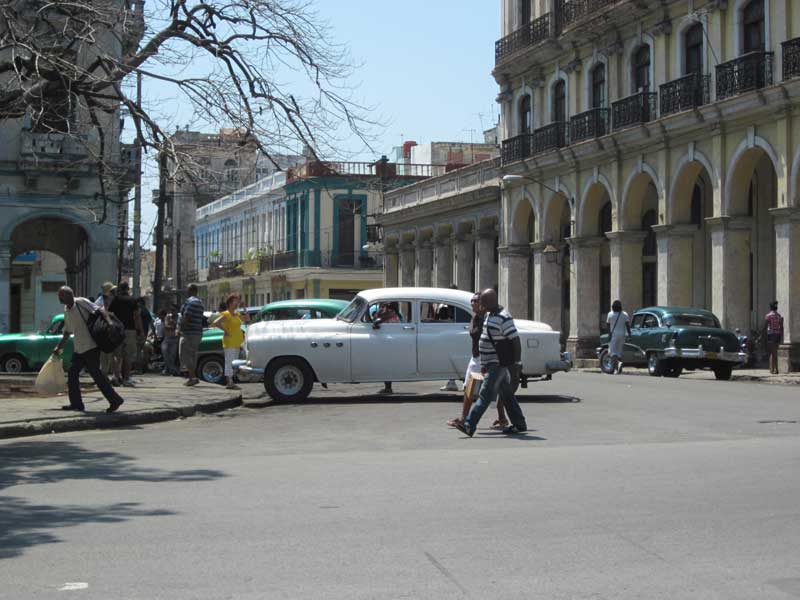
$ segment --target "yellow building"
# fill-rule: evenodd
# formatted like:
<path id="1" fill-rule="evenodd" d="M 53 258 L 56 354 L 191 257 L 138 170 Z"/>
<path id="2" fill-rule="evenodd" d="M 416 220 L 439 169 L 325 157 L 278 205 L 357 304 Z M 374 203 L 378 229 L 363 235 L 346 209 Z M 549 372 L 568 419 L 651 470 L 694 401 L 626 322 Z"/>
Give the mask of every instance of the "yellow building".
<path id="1" fill-rule="evenodd" d="M 758 329 L 772 299 L 778 299 L 787 329 L 780 359 L 783 371 L 800 366 L 800 215 L 798 194 L 800 126 L 795 118 L 800 90 L 800 5 L 790 0 L 688 0 L 653 3 L 616 0 L 503 0 L 503 37 L 497 41 L 494 75 L 501 88 L 503 193 L 500 259 L 500 292 L 513 314 L 532 317 L 567 331 L 569 348 L 579 357 L 592 356 L 612 299 L 620 298 L 627 311 L 654 304 L 704 307 L 713 310 L 727 328 Z"/>

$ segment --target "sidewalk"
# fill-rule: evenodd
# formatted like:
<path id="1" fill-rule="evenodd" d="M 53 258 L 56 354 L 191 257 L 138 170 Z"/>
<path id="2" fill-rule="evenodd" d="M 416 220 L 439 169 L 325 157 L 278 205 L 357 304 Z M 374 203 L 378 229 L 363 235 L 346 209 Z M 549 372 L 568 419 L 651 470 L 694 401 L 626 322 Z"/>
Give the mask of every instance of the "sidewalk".
<path id="1" fill-rule="evenodd" d="M 742 369 L 738 370 L 734 370 L 731 381 L 745 381 L 781 385 L 800 385 L 800 372 L 796 373 L 780 374 L 774 375 L 769 373 L 768 369 Z M 684 371 L 679 378 L 698 379 L 705 379 L 714 380 L 715 378 L 713 371 L 704 370 L 702 371 Z M 623 375 L 630 375 L 649 376 L 647 369 L 641 368 L 624 367 Z M 578 372 L 595 373 L 601 373 L 600 368 L 589 367 L 587 368 L 579 368 L 573 369 Z"/>
<path id="2" fill-rule="evenodd" d="M 86 412 L 82 413 L 60 410 L 61 406 L 69 403 L 66 393 L 50 397 L 42 397 L 29 392 L 35 378 L 35 375 L 0 376 L 0 439 L 72 431 L 129 426 L 193 416 L 198 413 L 211 413 L 242 405 L 242 391 L 227 390 L 221 386 L 201 382 L 193 387 L 184 387 L 182 378 L 153 375 L 134 376 L 135 388 L 117 387 L 125 402 L 117 413 L 105 414 L 108 404 L 89 378 L 82 379 L 83 395 Z"/>

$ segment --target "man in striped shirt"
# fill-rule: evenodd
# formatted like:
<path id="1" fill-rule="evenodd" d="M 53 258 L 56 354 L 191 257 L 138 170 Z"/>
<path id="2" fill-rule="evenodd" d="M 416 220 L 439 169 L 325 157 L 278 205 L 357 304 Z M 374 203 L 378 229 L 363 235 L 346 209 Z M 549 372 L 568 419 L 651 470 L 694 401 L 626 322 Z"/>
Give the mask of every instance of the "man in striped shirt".
<path id="1" fill-rule="evenodd" d="M 463 423 L 455 424 L 457 428 L 468 436 L 472 437 L 482 416 L 493 401 L 500 397 L 504 404 L 511 425 L 502 431 L 507 434 L 523 433 L 527 430 L 525 418 L 515 397 L 512 382 L 512 370 L 516 371 L 520 368 L 521 346 L 518 334 L 512 317 L 503 307 L 498 304 L 497 293 L 492 289 L 487 289 L 481 294 L 480 303 L 486 314 L 479 343 L 481 370 L 484 376 L 478 399 L 473 405 Z"/>
<path id="2" fill-rule="evenodd" d="M 195 284 L 189 284 L 188 289 L 188 297 L 181 310 L 178 329 L 180 337 L 179 346 L 179 356 L 181 364 L 188 372 L 189 377 L 184 385 L 191 386 L 196 385 L 199 381 L 196 374 L 197 356 L 203 333 L 203 317 L 204 307 L 201 300 L 197 297 L 198 289 Z"/>

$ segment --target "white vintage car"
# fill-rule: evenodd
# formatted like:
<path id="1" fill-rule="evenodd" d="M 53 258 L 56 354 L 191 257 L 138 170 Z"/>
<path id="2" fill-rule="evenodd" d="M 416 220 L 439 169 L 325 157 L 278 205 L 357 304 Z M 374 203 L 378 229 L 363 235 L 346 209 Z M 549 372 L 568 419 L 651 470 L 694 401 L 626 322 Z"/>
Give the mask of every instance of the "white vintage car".
<path id="1" fill-rule="evenodd" d="M 260 322 L 249 326 L 246 335 L 246 359 L 234 363 L 239 372 L 248 375 L 263 374 L 266 391 L 276 401 L 295 401 L 305 399 L 309 394 L 314 382 L 337 383 L 359 383 L 393 381 L 436 381 L 463 378 L 471 355 L 470 322 L 470 293 L 449 289 L 408 287 L 374 289 L 361 292 L 333 319 Z M 546 324 L 514 319 L 521 338 L 523 371 L 521 381 L 523 386 L 531 379 L 549 379 L 553 372 L 568 371 L 571 367 L 570 355 L 560 352 L 559 334 Z M 375 317 L 379 306 L 386 303 L 392 306 L 397 317 L 390 322 Z"/>

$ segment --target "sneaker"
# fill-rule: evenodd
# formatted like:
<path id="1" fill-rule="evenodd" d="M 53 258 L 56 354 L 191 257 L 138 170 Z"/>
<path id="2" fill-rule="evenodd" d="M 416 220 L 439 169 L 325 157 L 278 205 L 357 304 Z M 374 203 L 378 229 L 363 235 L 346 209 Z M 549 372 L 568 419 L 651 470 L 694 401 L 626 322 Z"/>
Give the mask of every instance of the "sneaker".
<path id="1" fill-rule="evenodd" d="M 454 427 L 464 434 L 471 438 L 474 434 L 474 430 L 469 430 L 466 423 L 462 421 L 454 422 Z"/>
<path id="2" fill-rule="evenodd" d="M 122 381 L 122 386 L 125 387 L 136 387 L 134 383 L 129 379 L 126 379 Z"/>
<path id="3" fill-rule="evenodd" d="M 513 425 L 503 428 L 502 432 L 507 435 L 514 435 L 523 433 L 527 431 L 527 428 L 519 428 Z"/>
<path id="4" fill-rule="evenodd" d="M 65 405 L 61 407 L 61 410 L 68 411 L 84 412 L 85 410 L 84 406 L 82 406 L 78 407 L 70 405 Z"/>
<path id="5" fill-rule="evenodd" d="M 199 382 L 200 381 L 196 378 L 193 378 L 188 380 L 183 384 L 186 386 L 193 386 L 198 384 Z"/>
<path id="6" fill-rule="evenodd" d="M 455 392 L 459 391 L 458 386 L 454 380 L 449 380 L 446 385 L 441 387 L 439 391 L 444 391 Z"/>
<path id="7" fill-rule="evenodd" d="M 618 366 L 616 372 L 617 374 L 621 374 L 623 371 L 623 363 L 619 361 Z"/>

